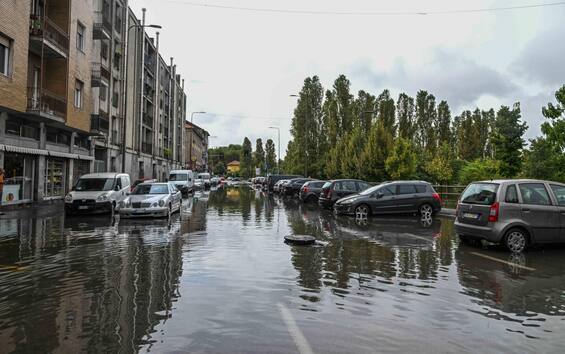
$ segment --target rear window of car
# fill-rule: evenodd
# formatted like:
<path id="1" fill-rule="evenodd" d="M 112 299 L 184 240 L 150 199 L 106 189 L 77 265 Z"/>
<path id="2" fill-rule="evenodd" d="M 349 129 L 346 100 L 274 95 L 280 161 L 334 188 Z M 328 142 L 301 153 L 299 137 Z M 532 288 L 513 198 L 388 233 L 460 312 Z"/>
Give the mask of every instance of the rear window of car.
<path id="1" fill-rule="evenodd" d="M 551 201 L 548 192 L 545 187 L 544 183 L 524 183 L 519 185 L 519 187 L 522 198 L 523 204 L 540 205 L 551 205 Z"/>
<path id="2" fill-rule="evenodd" d="M 413 194 L 417 191 L 416 190 L 413 184 L 398 184 L 397 187 L 397 193 L 398 195 L 407 194 Z"/>
<path id="3" fill-rule="evenodd" d="M 426 191 L 426 185 L 420 184 L 416 184 L 415 187 L 417 193 L 425 193 Z"/>
<path id="4" fill-rule="evenodd" d="M 496 201 L 496 194 L 500 184 L 490 183 L 471 183 L 465 190 L 461 197 L 461 201 L 468 204 L 491 205 Z"/>
<path id="5" fill-rule="evenodd" d="M 563 206 L 565 206 L 565 186 L 555 185 L 551 184 L 553 185 L 550 185 L 556 197 L 558 205 Z"/>
<path id="6" fill-rule="evenodd" d="M 327 182 L 310 182 L 309 185 L 310 186 L 314 188 L 320 188 L 324 186 Z"/>

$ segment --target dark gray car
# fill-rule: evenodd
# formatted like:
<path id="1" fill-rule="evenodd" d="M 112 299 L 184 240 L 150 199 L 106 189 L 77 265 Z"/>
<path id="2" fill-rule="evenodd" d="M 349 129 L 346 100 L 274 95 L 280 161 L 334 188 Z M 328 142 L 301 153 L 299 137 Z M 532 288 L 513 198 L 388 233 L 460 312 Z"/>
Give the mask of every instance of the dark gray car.
<path id="1" fill-rule="evenodd" d="M 423 217 L 430 217 L 435 213 L 441 210 L 441 200 L 439 195 L 435 191 L 430 183 L 422 181 L 397 181 L 393 182 L 387 182 L 367 189 L 359 193 L 341 199 L 336 202 L 334 206 L 335 211 L 339 214 L 343 214 L 354 215 L 358 217 L 366 217 L 372 214 L 390 214 L 413 213 L 419 212 Z"/>
<path id="2" fill-rule="evenodd" d="M 530 244 L 558 243 L 565 242 L 565 185 L 560 183 L 538 180 L 494 180 L 471 183 L 464 191 L 458 203 L 456 213 L 455 230 L 463 242 L 468 242 L 483 239 L 491 242 L 504 244 L 511 252 L 521 252 Z"/>

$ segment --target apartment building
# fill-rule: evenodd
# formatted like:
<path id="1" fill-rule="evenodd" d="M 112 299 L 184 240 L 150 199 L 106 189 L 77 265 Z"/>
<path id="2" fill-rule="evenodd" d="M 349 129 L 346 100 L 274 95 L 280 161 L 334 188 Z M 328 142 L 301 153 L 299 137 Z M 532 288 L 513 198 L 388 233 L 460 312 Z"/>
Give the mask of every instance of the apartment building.
<path id="1" fill-rule="evenodd" d="M 186 158 L 185 163 L 187 167 L 195 171 L 208 171 L 208 144 L 210 135 L 207 131 L 193 123 L 187 122 L 185 125 L 185 156 Z"/>
<path id="2" fill-rule="evenodd" d="M 5 171 L 5 183 L 2 196 L 1 205 L 25 203 L 33 201 L 63 198 L 77 176 L 90 171 L 93 158 L 90 138 L 91 76 L 90 68 L 91 48 L 89 44 L 93 24 L 90 1 L 68 0 L 3 0 L 0 4 L 0 165 Z"/>

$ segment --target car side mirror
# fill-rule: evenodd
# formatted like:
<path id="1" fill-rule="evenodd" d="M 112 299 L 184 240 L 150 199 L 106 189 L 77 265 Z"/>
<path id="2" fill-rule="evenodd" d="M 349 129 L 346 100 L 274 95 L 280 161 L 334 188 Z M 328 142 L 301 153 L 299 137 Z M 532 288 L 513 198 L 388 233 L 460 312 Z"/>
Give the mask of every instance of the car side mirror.
<path id="1" fill-rule="evenodd" d="M 381 191 L 377 192 L 375 196 L 377 199 L 381 199 L 384 195 L 383 192 L 379 192 Z"/>

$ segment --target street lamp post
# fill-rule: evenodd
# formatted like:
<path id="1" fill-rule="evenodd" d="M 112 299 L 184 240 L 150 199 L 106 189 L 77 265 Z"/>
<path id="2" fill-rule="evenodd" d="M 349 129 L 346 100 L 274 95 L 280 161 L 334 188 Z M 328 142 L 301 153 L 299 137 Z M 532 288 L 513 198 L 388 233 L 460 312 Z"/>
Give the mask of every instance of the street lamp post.
<path id="1" fill-rule="evenodd" d="M 191 115 L 191 132 L 189 150 L 189 161 L 191 170 L 195 170 L 193 169 L 192 152 L 193 139 L 194 131 L 193 118 L 195 114 L 203 114 L 207 113 L 203 111 L 198 111 L 196 112 L 192 112 Z"/>
<path id="2" fill-rule="evenodd" d="M 277 165 L 277 173 L 280 174 L 280 128 L 278 127 L 271 126 L 270 129 L 276 129 L 278 133 L 278 148 Z"/>
<path id="3" fill-rule="evenodd" d="M 127 136 L 126 132 L 127 120 L 127 98 L 128 80 L 128 76 L 129 56 L 127 52 L 129 43 L 129 33 L 132 28 L 152 28 L 161 29 L 163 26 L 153 24 L 147 25 L 141 24 L 135 24 L 129 26 L 126 33 L 126 45 L 124 49 L 124 53 L 126 57 L 124 79 L 123 79 L 125 91 L 123 102 L 124 102 L 124 109 L 122 132 L 122 146 L 121 150 L 122 154 L 122 173 L 125 173 L 126 153 L 126 140 Z M 143 87 L 140 88 L 143 90 Z M 144 40 L 144 38 L 141 39 Z"/>

